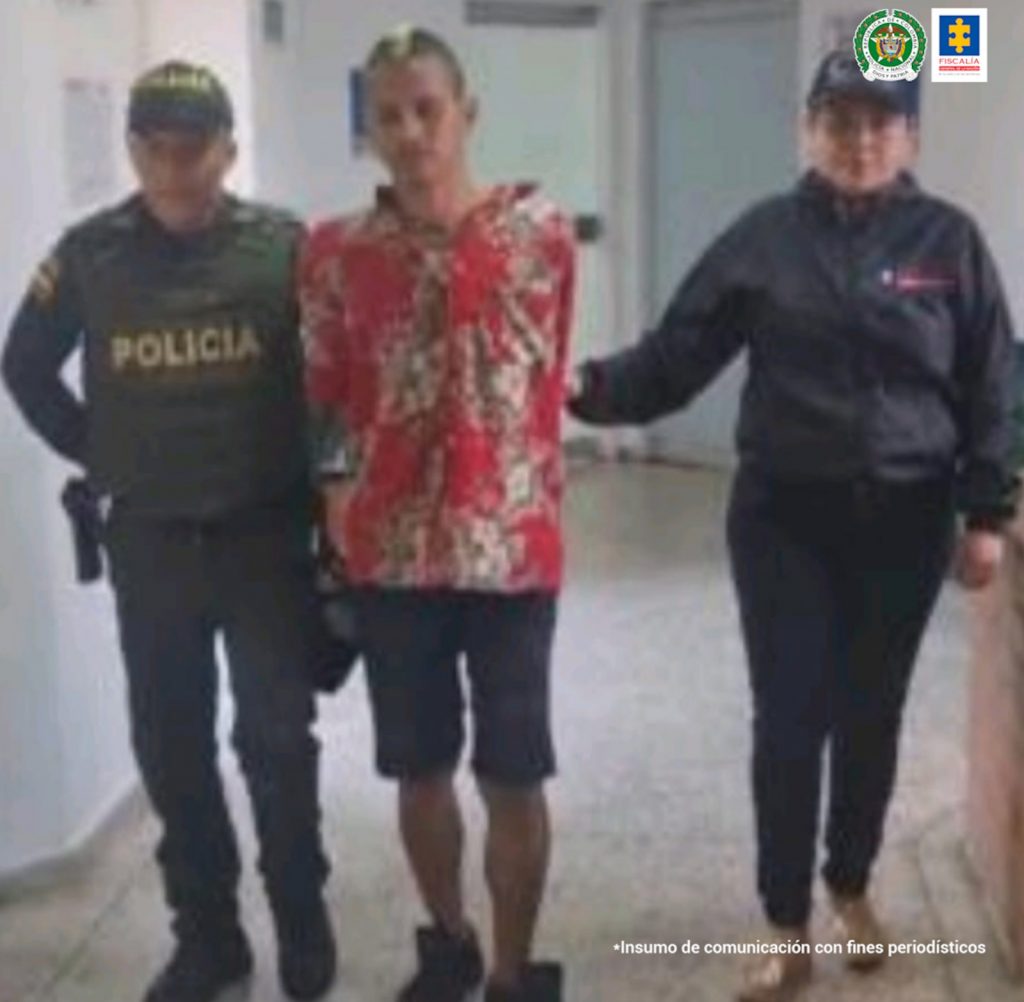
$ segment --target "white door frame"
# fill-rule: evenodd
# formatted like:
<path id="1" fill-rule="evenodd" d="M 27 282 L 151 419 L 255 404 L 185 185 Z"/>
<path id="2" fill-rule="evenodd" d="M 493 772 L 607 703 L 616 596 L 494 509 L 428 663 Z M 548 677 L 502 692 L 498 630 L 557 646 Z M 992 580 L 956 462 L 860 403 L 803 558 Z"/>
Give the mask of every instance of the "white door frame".
<path id="1" fill-rule="evenodd" d="M 643 189 L 641 282 L 647 306 L 648 323 L 653 324 L 666 304 L 656 301 L 654 258 L 657 218 L 656 198 L 657 165 L 651 140 L 655 126 L 657 96 L 654 87 L 654 66 L 657 31 L 663 27 L 678 27 L 752 19 L 769 20 L 793 17 L 799 26 L 800 0 L 651 0 L 645 4 L 643 22 L 644 70 L 641 119 L 644 124 L 644 141 L 641 148 L 640 174 L 646 180 Z M 799 46 L 799 34 L 794 41 L 794 46 Z"/>
<path id="2" fill-rule="evenodd" d="M 650 328 L 658 321 L 667 304 L 658 298 L 655 261 L 658 215 L 656 200 L 658 167 L 654 141 L 658 96 L 655 89 L 655 59 L 658 30 L 755 19 L 759 21 L 791 18 L 797 28 L 793 48 L 799 47 L 800 0 L 650 0 L 643 5 L 641 30 L 642 64 L 640 117 L 642 128 L 637 168 L 638 176 L 642 179 L 639 227 L 639 259 L 638 290 L 642 297 L 642 311 L 645 327 Z M 660 453 L 645 428 L 639 450 L 646 458 L 660 458 Z M 694 456 L 694 461 L 718 464 L 730 462 L 727 456 Z"/>

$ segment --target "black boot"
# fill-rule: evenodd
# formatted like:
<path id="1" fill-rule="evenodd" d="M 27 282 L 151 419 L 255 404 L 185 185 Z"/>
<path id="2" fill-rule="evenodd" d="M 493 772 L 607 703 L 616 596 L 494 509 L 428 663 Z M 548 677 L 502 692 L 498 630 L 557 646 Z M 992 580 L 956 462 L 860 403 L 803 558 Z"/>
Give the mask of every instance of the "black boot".
<path id="1" fill-rule="evenodd" d="M 227 933 L 201 938 L 190 936 L 181 938 L 169 962 L 149 988 L 143 1002 L 212 1002 L 226 988 L 247 978 L 253 970 L 253 957 L 247 940 L 240 927 Z"/>
<path id="2" fill-rule="evenodd" d="M 462 938 L 453 936 L 438 926 L 419 927 L 416 931 L 416 942 L 418 958 L 418 970 L 411 980 L 402 988 L 397 997 L 397 1002 L 463 1002 L 481 982 L 483 977 L 483 959 L 475 935 Z"/>
<path id="3" fill-rule="evenodd" d="M 329 990 L 335 980 L 337 961 L 335 941 L 328 912 L 322 898 L 303 909 L 290 909 L 288 913 L 275 916 L 278 941 L 278 956 L 280 983 L 285 993 L 292 1000 L 318 1000 Z"/>
<path id="4" fill-rule="evenodd" d="M 563 973 L 560 964 L 550 962 L 529 963 L 524 967 L 520 982 L 514 987 L 508 988 L 488 983 L 484 997 L 484 1002 L 561 1002 L 562 994 Z"/>

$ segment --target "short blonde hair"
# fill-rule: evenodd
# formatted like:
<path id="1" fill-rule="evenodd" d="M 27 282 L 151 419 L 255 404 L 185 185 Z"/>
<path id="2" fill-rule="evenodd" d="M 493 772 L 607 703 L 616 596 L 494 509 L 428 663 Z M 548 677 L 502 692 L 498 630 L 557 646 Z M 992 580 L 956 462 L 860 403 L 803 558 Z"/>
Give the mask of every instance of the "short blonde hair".
<path id="1" fill-rule="evenodd" d="M 450 45 L 440 36 L 428 30 L 409 24 L 402 24 L 381 37 L 373 46 L 365 63 L 365 71 L 368 77 L 379 68 L 403 64 L 417 58 L 433 56 L 442 62 L 449 74 L 456 94 L 462 96 L 466 90 L 466 76 L 461 62 Z"/>

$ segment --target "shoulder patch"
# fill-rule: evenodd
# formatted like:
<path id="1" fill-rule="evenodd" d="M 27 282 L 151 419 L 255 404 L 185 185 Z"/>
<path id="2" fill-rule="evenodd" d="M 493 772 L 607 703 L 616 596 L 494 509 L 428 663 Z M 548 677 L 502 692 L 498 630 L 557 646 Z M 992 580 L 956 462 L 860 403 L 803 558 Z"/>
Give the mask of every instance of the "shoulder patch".
<path id="1" fill-rule="evenodd" d="M 54 253 L 43 261 L 36 271 L 31 281 L 30 290 L 32 296 L 38 305 L 47 306 L 52 302 L 56 295 L 61 269 L 59 260 Z"/>

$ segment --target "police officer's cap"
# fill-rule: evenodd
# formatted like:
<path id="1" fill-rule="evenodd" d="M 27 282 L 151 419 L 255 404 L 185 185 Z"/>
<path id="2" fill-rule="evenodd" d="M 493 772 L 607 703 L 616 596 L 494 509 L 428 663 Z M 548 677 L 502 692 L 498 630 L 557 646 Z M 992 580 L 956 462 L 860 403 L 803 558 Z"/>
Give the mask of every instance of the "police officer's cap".
<path id="1" fill-rule="evenodd" d="M 833 51 L 824 57 L 817 70 L 807 97 L 807 107 L 813 110 L 834 97 L 848 97 L 871 101 L 884 106 L 894 112 L 914 119 L 918 118 L 920 105 L 920 76 L 912 80 L 866 80 L 854 53 L 847 51 Z"/>
<path id="2" fill-rule="evenodd" d="M 233 127 L 233 112 L 227 90 L 213 72 L 205 67 L 181 61 L 171 61 L 150 69 L 137 80 L 131 89 L 128 111 L 128 131 L 141 134 L 159 130 L 183 130 L 211 134 L 220 131 L 230 131 Z"/>

